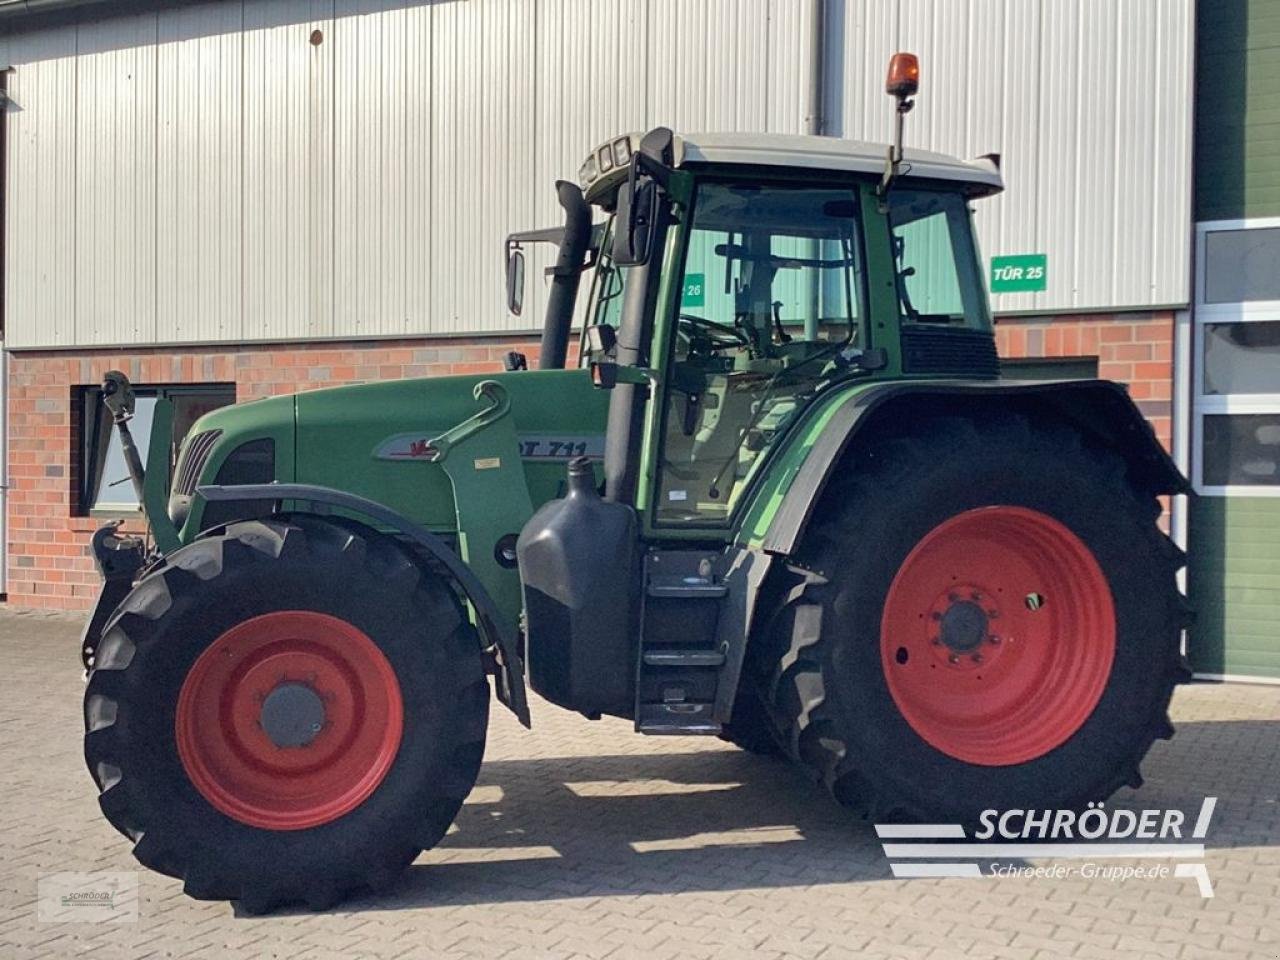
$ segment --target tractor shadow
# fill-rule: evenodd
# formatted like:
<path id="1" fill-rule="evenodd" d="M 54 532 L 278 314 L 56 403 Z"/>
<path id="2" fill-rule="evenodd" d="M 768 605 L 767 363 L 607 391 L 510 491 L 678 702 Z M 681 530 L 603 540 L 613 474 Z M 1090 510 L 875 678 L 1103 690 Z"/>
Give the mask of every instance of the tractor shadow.
<path id="1" fill-rule="evenodd" d="M 891 876 L 871 824 L 858 814 L 842 809 L 786 762 L 727 749 L 723 751 L 495 761 L 484 765 L 476 788 L 445 840 L 409 870 L 400 884 L 376 905 L 383 908 L 696 891 L 723 891 L 877 880 Z"/>
<path id="2" fill-rule="evenodd" d="M 381 896 L 355 899 L 343 908 L 353 911 L 703 891 L 710 892 L 891 880 L 891 872 L 871 822 L 837 804 L 785 762 L 726 748 L 687 753 L 659 753 L 489 761 L 449 835 Z M 1143 767 L 1147 782 L 1141 790 L 1124 789 L 1107 802 L 1110 809 L 1179 808 L 1193 821 L 1205 795 L 1220 798 L 1206 842 L 1209 847 L 1280 846 L 1280 714 L 1275 721 L 1186 722 L 1173 741 L 1156 743 Z"/>

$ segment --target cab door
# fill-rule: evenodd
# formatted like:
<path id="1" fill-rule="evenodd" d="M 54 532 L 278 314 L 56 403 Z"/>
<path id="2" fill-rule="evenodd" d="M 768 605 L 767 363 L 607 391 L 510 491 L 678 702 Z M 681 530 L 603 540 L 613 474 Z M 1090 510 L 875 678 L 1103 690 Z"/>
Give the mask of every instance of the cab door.
<path id="1" fill-rule="evenodd" d="M 778 440 L 813 398 L 818 386 L 863 346 L 866 291 L 859 183 L 852 181 L 819 186 L 810 181 L 747 182 L 728 179 L 699 181 L 674 250 L 666 297 L 667 320 L 656 325 L 654 356 L 663 368 L 648 446 L 651 484 L 646 504 L 646 533 L 661 539 L 729 537 L 736 511 Z"/>

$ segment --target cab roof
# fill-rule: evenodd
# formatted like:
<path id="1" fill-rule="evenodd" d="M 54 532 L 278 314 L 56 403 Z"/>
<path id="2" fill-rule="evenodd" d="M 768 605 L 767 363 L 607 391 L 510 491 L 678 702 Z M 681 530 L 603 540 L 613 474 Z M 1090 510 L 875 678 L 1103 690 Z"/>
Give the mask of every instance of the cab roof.
<path id="1" fill-rule="evenodd" d="M 674 154 L 676 168 L 713 164 L 771 166 L 869 174 L 878 176 L 883 173 L 888 145 L 823 136 L 749 133 L 691 133 L 674 136 Z M 933 151 L 906 149 L 903 155 L 902 178 L 953 181 L 964 184 L 968 195 L 978 197 L 1000 192 L 1004 188 L 997 157 L 988 156 L 969 161 Z M 607 194 L 625 175 L 627 162 L 644 134 L 633 133 L 614 138 L 598 146 L 579 171 L 580 182 L 589 201 Z"/>

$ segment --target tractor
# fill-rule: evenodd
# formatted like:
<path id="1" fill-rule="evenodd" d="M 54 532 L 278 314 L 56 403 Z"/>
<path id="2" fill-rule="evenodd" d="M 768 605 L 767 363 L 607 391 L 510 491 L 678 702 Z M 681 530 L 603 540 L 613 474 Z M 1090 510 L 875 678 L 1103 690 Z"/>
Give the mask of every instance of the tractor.
<path id="1" fill-rule="evenodd" d="M 895 55 L 886 88 L 897 104 L 896 134 L 888 148 L 827 137 L 651 132 L 613 137 L 588 155 L 576 183 L 558 182 L 562 226 L 507 239 L 508 307 L 523 310 L 526 244 L 556 243 L 537 369 L 513 355 L 501 373 L 364 383 L 231 405 L 198 419 L 170 463 L 168 404 L 158 402 L 145 458 L 128 433 L 133 400 L 127 379 L 113 372 L 102 387 L 149 527 L 144 538 L 107 525 L 92 537 L 104 587 L 83 635 L 85 754 L 103 812 L 145 866 L 180 879 L 193 898 L 237 900 L 250 913 L 296 902 L 320 910 L 363 888 L 381 889 L 445 835 L 476 779 L 484 751 L 491 693 L 529 727 L 528 691 L 587 718 L 625 717 L 639 734 L 719 736 L 752 752 L 787 757 L 837 799 L 879 822 L 973 823 L 985 808 L 1079 808 L 1140 782 L 1139 765 L 1155 739 L 1173 735 L 1166 707 L 1186 672 L 1179 641 L 1189 615 L 1176 581 L 1183 555 L 1160 528 L 1161 496 L 1186 492 L 1186 483 L 1121 385 L 1105 381 L 1023 382 L 1002 379 L 970 204 L 1003 189 L 998 156 L 971 161 L 902 147 L 902 122 L 918 90 L 915 58 Z M 575 316 L 582 316 L 577 365 L 565 367 Z"/>

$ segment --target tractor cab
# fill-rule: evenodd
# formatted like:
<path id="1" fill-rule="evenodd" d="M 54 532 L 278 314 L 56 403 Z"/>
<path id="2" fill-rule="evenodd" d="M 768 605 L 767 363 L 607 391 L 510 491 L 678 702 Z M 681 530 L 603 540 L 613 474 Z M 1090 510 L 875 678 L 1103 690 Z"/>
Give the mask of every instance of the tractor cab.
<path id="1" fill-rule="evenodd" d="M 661 398 L 662 465 L 652 516 L 656 523 L 691 526 L 726 523 L 762 452 L 819 386 L 838 378 L 922 376 L 996 377 L 998 370 L 991 322 L 968 204 L 1003 188 L 995 157 L 968 163 L 925 151 L 903 151 L 890 177 L 879 146 L 829 138 L 744 134 L 676 135 L 660 130 L 614 137 L 593 150 L 579 170 L 580 186 L 557 184 L 568 225 L 516 234 L 507 239 L 508 306 L 518 316 L 523 302 L 525 245 L 554 242 L 561 256 L 548 272 L 555 286 L 594 267 L 584 310 L 553 292 L 544 327 L 541 367 L 563 366 L 569 326 L 579 314 L 583 319 L 579 357 L 601 387 L 614 388 L 619 368 L 618 344 L 629 288 L 642 281 L 633 333 L 645 339 L 624 365 L 666 369 Z M 589 232 L 573 225 L 585 208 L 597 217 Z M 646 161 L 645 140 L 659 159 Z M 889 276 L 889 282 L 870 283 L 870 276 Z"/>
<path id="2" fill-rule="evenodd" d="M 746 530 L 766 513 L 777 464 L 799 425 L 820 415 L 826 402 L 850 384 L 911 379 L 995 379 L 999 365 L 968 204 L 1002 189 L 998 166 L 989 158 L 970 163 L 933 153 L 882 147 L 828 138 L 743 134 L 676 134 L 662 129 L 612 138 L 592 151 L 579 172 L 581 196 L 602 220 L 579 352 L 597 387 L 611 392 L 601 488 L 587 464 L 570 465 L 569 496 L 545 505 L 524 528 L 519 543 L 530 683 L 542 695 L 573 710 L 631 716 L 643 732 L 716 732 L 727 720 L 737 671 L 725 656 L 737 617 L 725 615 Z M 571 319 L 548 310 L 547 331 Z"/>
<path id="3" fill-rule="evenodd" d="M 970 218 L 969 201 L 1000 189 L 999 172 L 990 160 L 967 165 L 938 155 L 910 152 L 910 176 L 882 190 L 883 154 L 874 146 L 821 138 L 718 134 L 668 138 L 672 164 L 665 185 L 602 168 L 605 148 L 596 151 L 581 172 L 587 200 L 614 214 L 609 218 L 589 302 L 582 354 L 603 385 L 616 378 L 618 362 L 664 370 L 658 389 L 661 412 L 651 442 L 661 451 L 650 515 L 654 526 L 691 527 L 726 524 L 773 441 L 823 387 L 841 379 L 904 376 L 996 376 L 994 340 Z M 638 252 L 629 248 L 632 190 L 658 190 L 652 213 L 656 227 Z M 632 317 L 629 338 L 644 343 L 634 358 L 617 354 L 629 284 L 644 283 L 636 299 L 651 316 Z M 644 156 L 641 137 L 613 140 L 611 155 Z"/>

